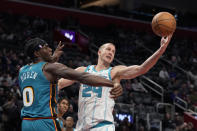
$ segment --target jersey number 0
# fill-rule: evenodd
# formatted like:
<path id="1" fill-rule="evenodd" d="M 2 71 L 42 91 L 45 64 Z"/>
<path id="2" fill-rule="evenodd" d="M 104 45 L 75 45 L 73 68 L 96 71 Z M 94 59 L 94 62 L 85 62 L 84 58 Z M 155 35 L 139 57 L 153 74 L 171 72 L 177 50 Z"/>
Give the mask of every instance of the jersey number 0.
<path id="1" fill-rule="evenodd" d="M 27 88 L 26 86 L 23 90 L 23 102 L 24 106 L 26 106 L 27 107 L 32 105 L 34 100 L 34 92 L 33 87 L 29 86 Z"/>

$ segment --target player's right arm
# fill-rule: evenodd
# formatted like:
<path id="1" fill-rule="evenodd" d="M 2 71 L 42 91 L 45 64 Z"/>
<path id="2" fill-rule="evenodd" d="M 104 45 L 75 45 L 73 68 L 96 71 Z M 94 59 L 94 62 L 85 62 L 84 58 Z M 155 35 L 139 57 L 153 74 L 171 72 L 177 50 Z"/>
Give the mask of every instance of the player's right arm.
<path id="1" fill-rule="evenodd" d="M 58 82 L 58 90 L 61 90 L 63 88 L 71 85 L 75 82 L 77 82 L 73 80 L 69 80 L 67 79 L 61 78 Z M 86 67 L 79 67 L 75 69 L 76 71 L 83 72 L 85 71 Z"/>
<path id="2" fill-rule="evenodd" d="M 165 51 L 171 39 L 172 35 L 169 36 L 165 38 L 163 37 L 161 40 L 161 45 L 159 49 L 144 62 L 140 65 L 126 66 L 122 66 L 124 65 L 117 66 L 112 69 L 112 80 L 114 76 L 114 74 L 118 74 L 117 75 L 121 81 L 121 79 L 132 79 L 136 77 L 146 73 L 147 72 L 154 66 L 161 56 Z"/>
<path id="3" fill-rule="evenodd" d="M 70 68 L 60 63 L 47 63 L 44 67 L 44 71 L 52 75 L 54 79 L 60 78 L 64 78 L 66 79 L 78 81 L 78 82 L 92 86 L 102 86 L 113 87 L 113 85 L 112 81 L 106 79 L 95 75 L 90 74 L 86 72 L 80 72 Z"/>

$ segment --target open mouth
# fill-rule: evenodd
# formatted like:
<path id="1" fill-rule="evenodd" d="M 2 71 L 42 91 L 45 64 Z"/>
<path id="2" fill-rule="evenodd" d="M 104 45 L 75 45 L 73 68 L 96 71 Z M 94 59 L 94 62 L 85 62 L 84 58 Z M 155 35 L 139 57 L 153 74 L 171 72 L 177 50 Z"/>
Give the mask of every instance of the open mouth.
<path id="1" fill-rule="evenodd" d="M 111 60 L 111 57 L 110 56 L 106 56 L 107 58 Z"/>

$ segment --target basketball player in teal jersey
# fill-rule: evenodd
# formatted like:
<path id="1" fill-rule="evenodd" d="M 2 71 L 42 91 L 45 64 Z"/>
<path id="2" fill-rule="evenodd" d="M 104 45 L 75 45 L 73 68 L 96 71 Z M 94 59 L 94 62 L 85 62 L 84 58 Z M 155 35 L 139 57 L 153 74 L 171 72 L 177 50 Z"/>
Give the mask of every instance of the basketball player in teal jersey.
<path id="1" fill-rule="evenodd" d="M 77 131 L 114 131 L 115 129 L 114 125 L 114 121 L 112 113 L 114 107 L 115 101 L 109 97 L 110 88 L 97 87 L 93 87 L 82 84 L 81 84 L 79 92 L 78 109 L 78 120 L 76 128 Z M 110 65 L 114 58 L 115 52 L 115 48 L 114 44 L 110 43 L 107 43 L 101 46 L 98 51 L 98 61 L 97 65 L 91 65 L 87 67 L 80 67 L 75 70 L 77 70 L 82 72 L 86 72 L 90 73 L 104 77 L 108 79 L 113 79 L 116 73 L 119 77 L 119 81 L 122 79 L 132 79 L 143 74 L 144 74 L 152 68 L 156 63 L 160 57 L 165 51 L 171 39 L 172 35 L 169 36 L 161 39 L 160 46 L 160 48 L 151 56 L 143 63 L 140 65 L 126 66 L 122 65 L 116 66 L 112 68 Z M 58 85 L 59 89 L 63 88 L 72 84 L 74 81 L 64 79 L 60 79 L 58 83 Z"/>
<path id="2" fill-rule="evenodd" d="M 102 86 L 100 85 L 111 87 L 113 86 L 112 81 L 105 79 L 104 78 L 86 73 L 76 71 L 60 63 L 52 63 L 54 59 L 52 55 L 52 50 L 45 41 L 39 38 L 35 38 L 28 41 L 26 45 L 26 53 L 33 61 L 33 63 L 24 66 L 20 69 L 19 74 L 19 84 L 21 92 L 23 96 L 23 102 L 24 106 L 21 112 L 22 120 L 23 118 L 22 125 L 22 131 L 57 131 L 61 130 L 59 125 L 56 120 L 57 114 L 56 115 L 57 93 L 57 88 L 56 84 L 57 78 L 62 78 L 79 81 L 79 82 L 93 86 Z M 120 87 L 119 83 L 113 84 Z"/>

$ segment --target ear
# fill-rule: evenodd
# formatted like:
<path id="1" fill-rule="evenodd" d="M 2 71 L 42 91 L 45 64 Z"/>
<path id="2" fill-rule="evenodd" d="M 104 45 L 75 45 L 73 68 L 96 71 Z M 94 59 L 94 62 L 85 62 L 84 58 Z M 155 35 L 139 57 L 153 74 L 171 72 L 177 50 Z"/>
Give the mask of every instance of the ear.
<path id="1" fill-rule="evenodd" d="M 41 54 L 37 51 L 35 51 L 34 54 L 35 57 L 39 57 L 40 55 Z"/>
<path id="2" fill-rule="evenodd" d="M 98 56 L 102 53 L 100 52 L 102 51 L 98 50 Z"/>

